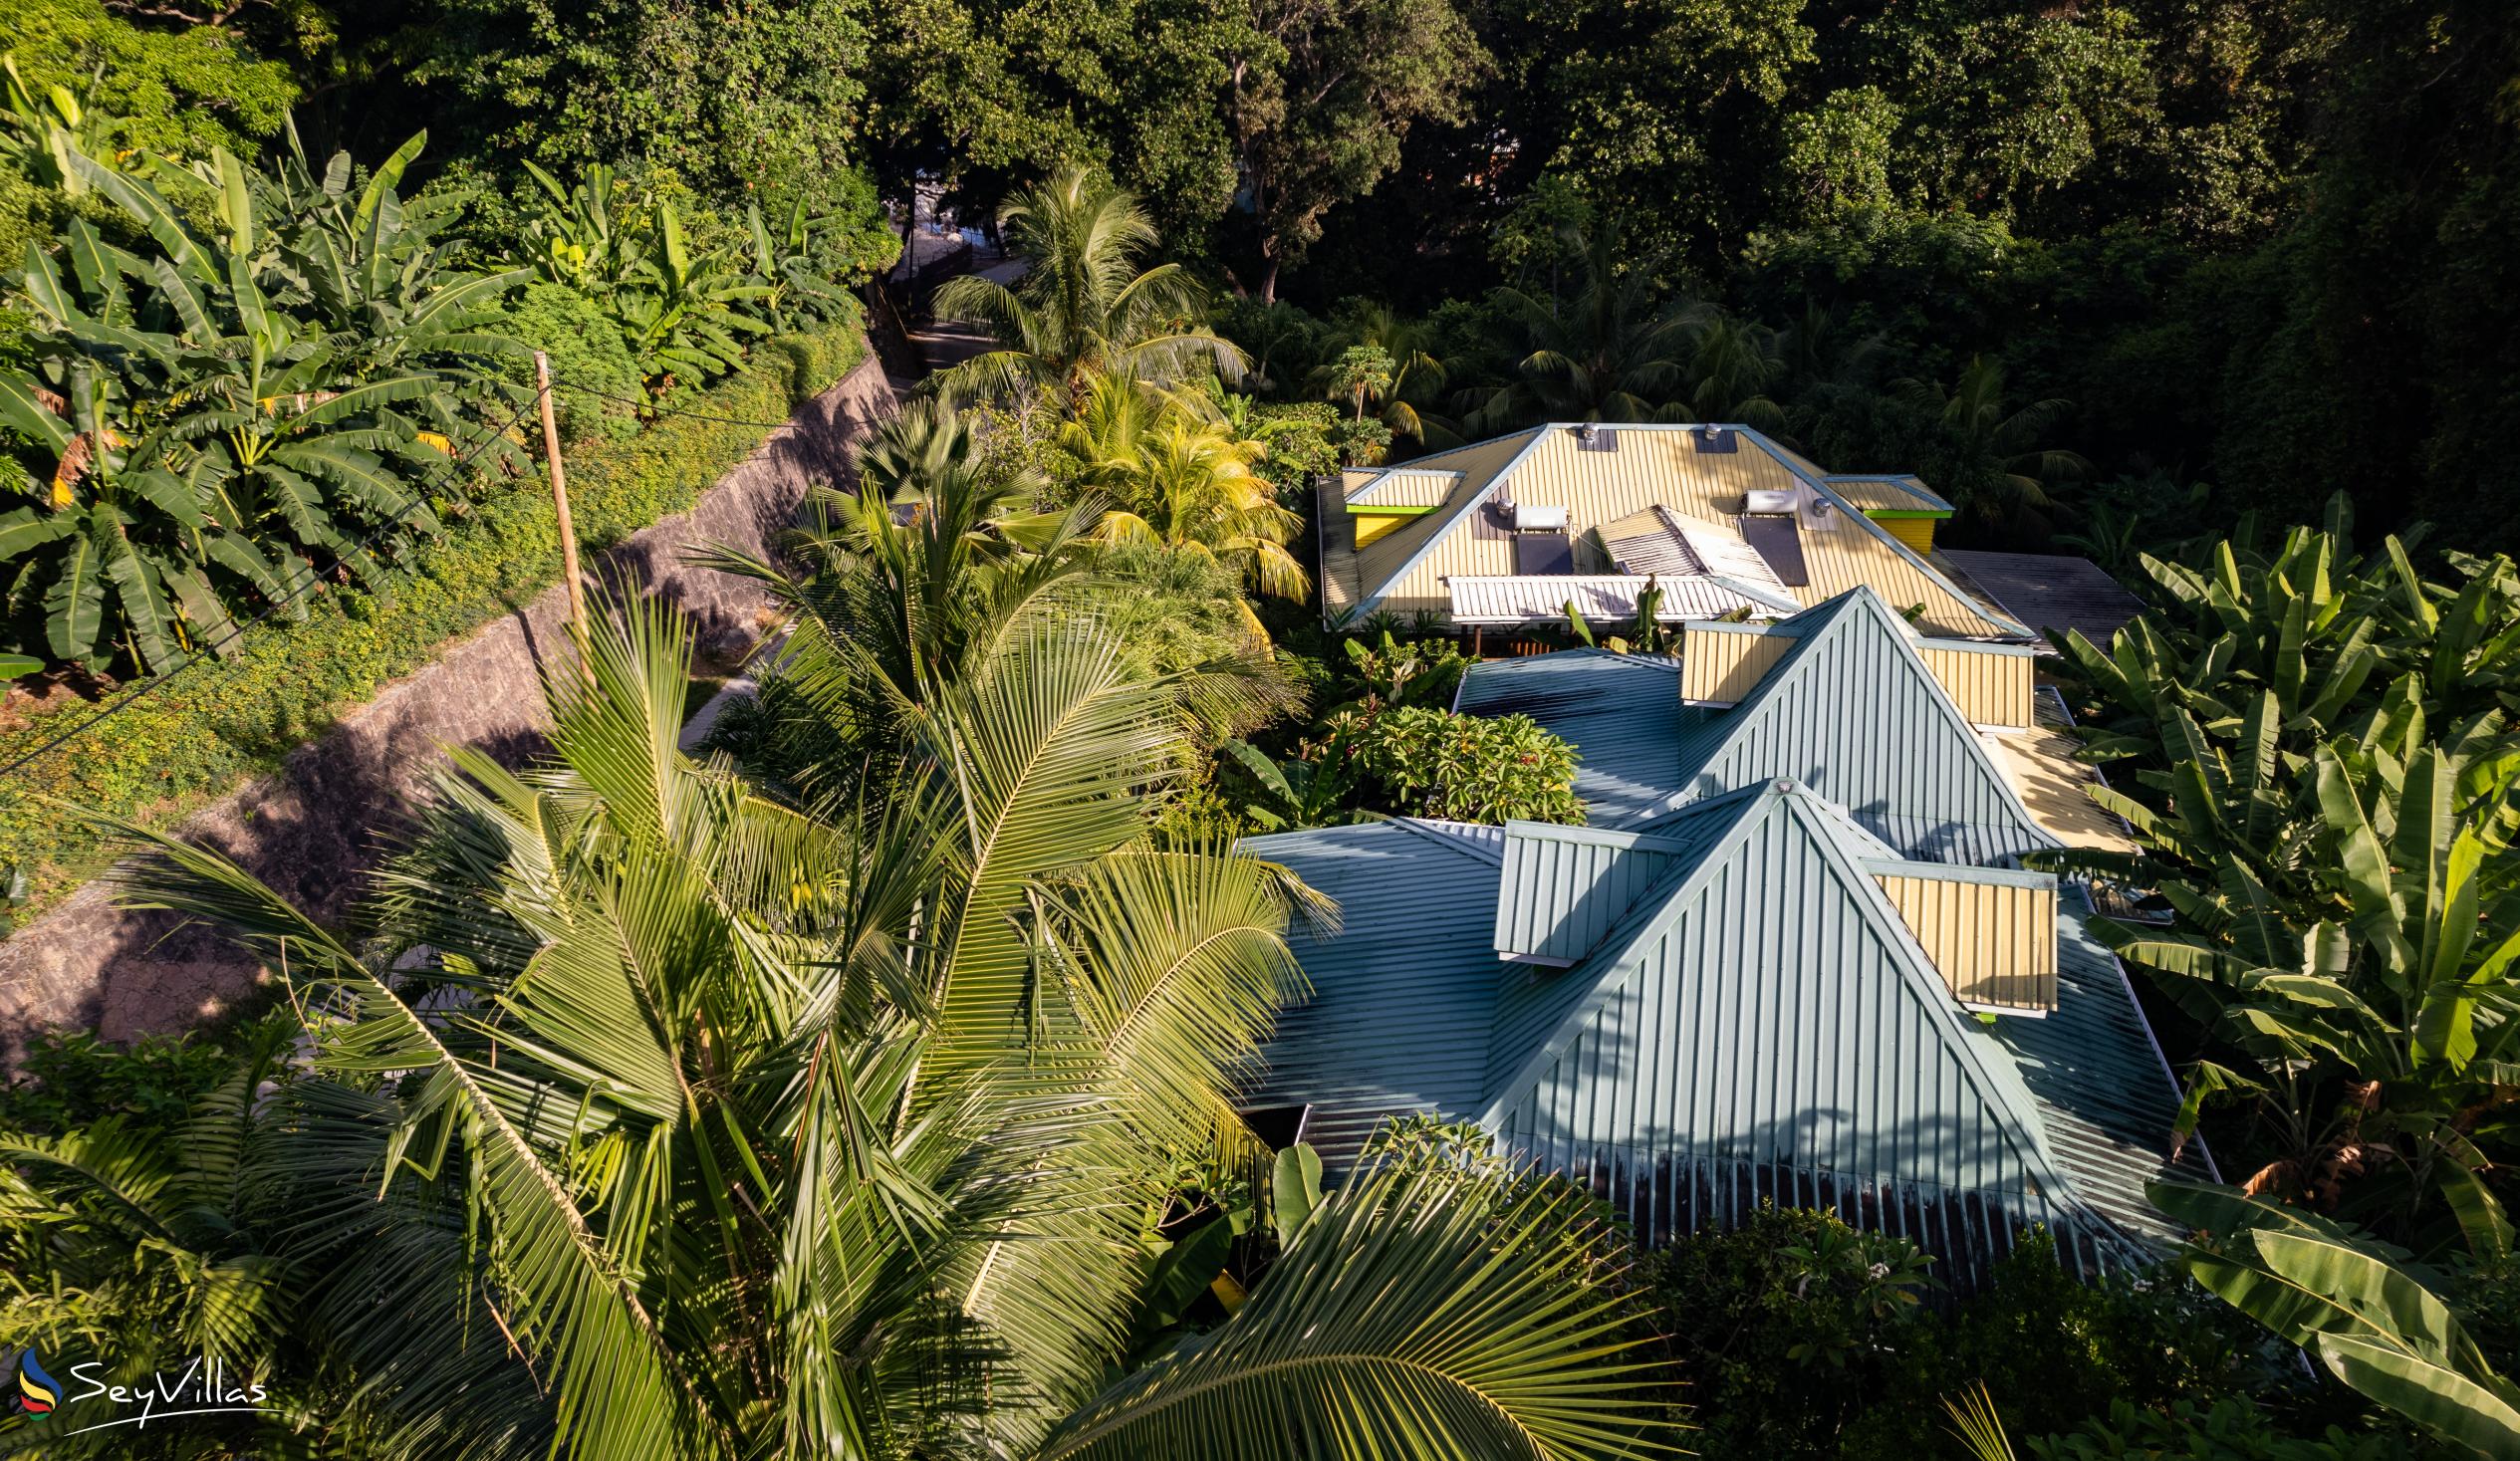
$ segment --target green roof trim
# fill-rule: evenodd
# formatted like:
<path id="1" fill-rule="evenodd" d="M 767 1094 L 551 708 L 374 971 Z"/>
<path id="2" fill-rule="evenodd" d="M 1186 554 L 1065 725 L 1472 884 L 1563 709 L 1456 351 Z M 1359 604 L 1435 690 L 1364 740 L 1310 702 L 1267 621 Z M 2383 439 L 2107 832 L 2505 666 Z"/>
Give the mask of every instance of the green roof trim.
<path id="1" fill-rule="evenodd" d="M 1863 509 L 1863 516 L 1876 521 L 1902 520 L 1946 520 L 1953 516 L 1952 510 L 1916 509 Z"/>
<path id="2" fill-rule="evenodd" d="M 1350 501 L 1346 506 L 1351 515 L 1370 516 L 1412 517 L 1425 515 L 1439 510 L 1441 504 L 1409 505 Z"/>

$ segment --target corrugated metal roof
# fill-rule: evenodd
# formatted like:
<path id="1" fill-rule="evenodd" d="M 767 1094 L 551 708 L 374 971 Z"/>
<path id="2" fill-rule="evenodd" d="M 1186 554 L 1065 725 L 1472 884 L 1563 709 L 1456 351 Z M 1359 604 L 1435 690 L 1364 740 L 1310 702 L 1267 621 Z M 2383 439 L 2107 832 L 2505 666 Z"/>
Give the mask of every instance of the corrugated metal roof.
<path id="1" fill-rule="evenodd" d="M 1927 489 L 1919 478 L 1907 474 L 1828 474 L 1823 479 L 1829 489 L 1854 507 L 1866 512 L 1883 511 L 1928 511 L 1949 514 L 1955 511 L 1954 505 Z"/>
<path id="2" fill-rule="evenodd" d="M 2144 603 L 2089 559 L 2066 555 L 2000 553 L 1968 550 L 1945 550 L 1939 555 L 1967 585 L 2037 631 L 2061 634 L 2078 628 L 2094 643 L 2106 648 L 2116 631 L 2143 611 Z"/>
<path id="3" fill-rule="evenodd" d="M 1860 588 L 1787 623 L 1800 637 L 1736 707 L 1713 712 L 1683 739 L 1677 760 L 1684 773 L 1670 806 L 1784 776 L 1809 783 L 1905 855 L 1947 861 L 1991 862 L 2057 841 L 2039 826 L 1919 654 L 1901 619 L 1868 589 Z"/>
<path id="4" fill-rule="evenodd" d="M 1731 1221 L 1762 1199 L 1835 1208 L 1851 1221 L 1910 1237 L 1945 1259 L 1944 1272 L 1966 1284 L 2030 1222 L 2057 1228 L 2070 1262 L 2089 1272 L 2142 1260 L 2124 1235 L 2172 1236 L 2142 1190 L 2161 1172 L 2212 1175 L 2200 1145 L 2173 1166 L 2165 1154 L 2177 1094 L 2116 961 L 2085 932 L 2081 902 L 2061 909 L 2061 1001 L 2049 1018 L 1999 1020 L 1991 1030 L 1957 1010 L 1864 865 L 1887 851 L 1821 796 L 1767 785 L 1712 800 L 1675 819 L 1677 852 L 1572 970 L 1500 962 L 1486 920 L 1463 915 L 1504 892 L 1517 840 L 1593 836 L 1403 820 L 1247 840 L 1245 849 L 1285 864 L 1344 906 L 1343 932 L 1295 941 L 1315 992 L 1287 1013 L 1244 1087 L 1249 1105 L 1313 1105 L 1307 1136 L 1342 1167 L 1383 1118 L 1411 1111 L 1485 1120 L 1514 1146 L 1624 1205 L 1649 1239 Z"/>
<path id="5" fill-rule="evenodd" d="M 1500 878 L 1494 852 L 1446 825 L 1401 821 L 1302 831 L 1244 840 L 1242 850 L 1285 865 L 1343 907 L 1343 931 L 1328 937 L 1298 932 L 1291 942 L 1313 986 L 1310 999 L 1281 1013 L 1276 1033 L 1242 1084 L 1245 1108 L 1310 1104 L 1307 1137 L 1333 1166 L 1344 1166 L 1383 1117 L 1415 1111 L 1467 1116 L 1479 1106 L 1501 966 L 1490 943 L 1490 921 Z"/>
<path id="6" fill-rule="evenodd" d="M 1507 825 L 1503 846 L 1502 877 L 1495 915 L 1494 946 L 1499 954 L 1569 966 L 1590 953 L 1619 921 L 1674 871 L 1687 865 L 1704 845 L 1704 837 L 1661 838 L 1516 821 Z"/>
<path id="7" fill-rule="evenodd" d="M 2057 1011 L 2042 1020 L 1997 1020 L 1993 1035 L 2015 1056 L 2024 1083 L 2038 1102 L 2048 1144 L 2079 1194 L 2123 1228 L 2163 1243 L 2184 1236 L 2144 1196 L 2144 1183 L 2167 1175 L 2196 1180 L 2220 1180 L 2200 1137 L 2171 1160 L 2168 1140 L 2179 1106 L 2179 1093 L 2117 959 L 2087 931 L 2090 906 L 2083 890 L 2067 887 L 2059 910 L 2060 990 Z"/>
<path id="8" fill-rule="evenodd" d="M 2009 1245 L 2012 1229 L 2041 1222 L 2062 1232 L 2072 1262 L 2102 1268 L 2140 1257 L 2133 1244 L 2091 1204 L 2044 1137 L 2041 1105 L 2003 1045 L 1954 1004 L 1894 911 L 1811 792 L 1782 783 L 1734 803 L 1691 868 L 1664 880 L 1660 906 L 1629 919 L 1587 962 L 1564 974 L 1539 973 L 1500 1003 L 1482 1119 L 1513 1146 L 1546 1166 L 1585 1178 L 1628 1212 L 1647 1241 L 1732 1220 L 1762 1196 L 1828 1201 L 1869 1225 L 1918 1238 L 1966 1270 Z M 1517 1017 L 1517 1004 L 1556 1016 L 1550 1023 Z"/>
<path id="9" fill-rule="evenodd" d="M 1591 623 L 1617 625 L 1635 620 L 1640 597 L 1649 584 L 1657 584 L 1662 593 L 1654 613 L 1657 621 L 1673 622 L 1740 611 L 1771 613 L 1777 609 L 1710 577 L 1659 578 L 1649 575 L 1562 575 L 1554 576 L 1456 577 L 1448 583 L 1451 621 L 1464 625 L 1565 624 L 1569 604 Z"/>
<path id="10" fill-rule="evenodd" d="M 1350 507 L 1361 505 L 1392 507 L 1430 507 L 1440 505 L 1461 482 L 1464 474 L 1460 471 L 1409 466 L 1385 471 L 1347 495 Z"/>
<path id="11" fill-rule="evenodd" d="M 1355 553 L 1360 605 L 1402 612 L 1449 609 L 1445 581 L 1454 577 L 1502 577 L 1512 572 L 1510 535 L 1488 529 L 1479 509 L 1488 498 L 1566 506 L 1577 532 L 1599 529 L 1658 504 L 1670 508 L 1678 520 L 1732 532 L 1750 489 L 1790 490 L 1807 483 L 1814 492 L 1843 504 L 1817 474 L 1802 475 L 1771 440 L 1748 428 L 1727 428 L 1737 450 L 1701 451 L 1697 432 L 1684 425 L 1621 425 L 1616 451 L 1581 451 L 1571 425 L 1545 426 L 1412 464 L 1460 469 L 1465 477 L 1439 509 Z M 1801 535 L 1810 584 L 1793 592 L 1796 602 L 1811 606 L 1863 583 L 1900 607 L 1922 606 L 1921 625 L 1944 635 L 2024 636 L 2028 630 L 1974 600 L 1879 526 L 1850 508 L 1833 529 Z"/>
<path id="12" fill-rule="evenodd" d="M 2053 688 L 2040 690 L 2032 699 L 2036 725 L 2024 732 L 2001 734 L 1981 733 L 1981 738 L 2039 822 L 2067 847 L 2124 852 L 2134 852 L 2137 847 L 2123 821 L 2091 800 L 2087 789 L 2100 784 L 2098 770 L 2075 757 L 2079 744 L 2066 728 L 2070 723 Z"/>
<path id="13" fill-rule="evenodd" d="M 1597 823 L 1618 823 L 1664 804 L 1678 783 L 1679 747 L 1688 724 L 1700 714 L 1678 704 L 1678 665 L 1668 658 L 1617 654 L 1599 649 L 1581 649 L 1473 665 L 1463 678 L 1454 702 L 1458 712 L 1492 716 L 1525 714 L 1577 747 L 1579 758 L 1574 790 Z"/>

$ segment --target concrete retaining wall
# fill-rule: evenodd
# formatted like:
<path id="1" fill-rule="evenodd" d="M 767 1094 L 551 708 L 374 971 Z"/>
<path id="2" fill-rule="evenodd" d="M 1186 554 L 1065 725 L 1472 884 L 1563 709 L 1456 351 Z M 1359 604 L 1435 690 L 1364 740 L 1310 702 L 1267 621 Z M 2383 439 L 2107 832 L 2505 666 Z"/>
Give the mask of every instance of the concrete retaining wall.
<path id="1" fill-rule="evenodd" d="M 210 805 L 182 825 L 182 838 L 219 850 L 321 918 L 344 912 L 376 858 L 377 829 L 392 821 L 443 745 L 477 746 L 513 764 L 539 748 L 545 728 L 540 668 L 566 644 L 566 597 L 557 585 L 526 607 L 450 645 L 430 665 L 393 684 L 288 758 L 281 770 Z M 14 1067 L 30 1034 L 48 1027 L 88 1027 L 111 1041 L 193 1027 L 251 991 L 264 976 L 258 964 L 217 933 L 167 916 L 119 910 L 103 887 L 92 883 L 0 944 L 0 1070 Z M 759 637 L 769 604 L 752 584 L 683 563 L 688 548 L 716 541 L 763 553 L 814 481 L 847 481 L 857 440 L 894 408 L 894 392 L 873 351 L 864 365 L 812 401 L 702 497 L 691 512 L 658 522 L 583 566 L 591 577 L 663 595 L 695 617 L 704 651 L 731 660 Z"/>

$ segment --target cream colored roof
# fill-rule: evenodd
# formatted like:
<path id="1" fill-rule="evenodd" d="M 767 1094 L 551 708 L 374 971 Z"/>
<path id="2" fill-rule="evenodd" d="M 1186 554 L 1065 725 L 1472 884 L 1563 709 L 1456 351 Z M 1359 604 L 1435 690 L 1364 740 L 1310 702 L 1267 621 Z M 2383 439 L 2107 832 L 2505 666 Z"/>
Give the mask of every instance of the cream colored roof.
<path id="1" fill-rule="evenodd" d="M 2093 802 L 2085 790 L 2099 782 L 2094 767 L 2073 757 L 2077 746 L 2052 690 L 2042 690 L 2033 697 L 2037 723 L 2027 731 L 1981 732 L 1979 737 L 2040 825 L 2070 848 L 2130 853 L 2138 850 L 2123 822 Z"/>
<path id="2" fill-rule="evenodd" d="M 1824 478 L 1828 490 L 1861 511 L 1951 511 L 1949 503 L 1922 491 L 1921 484 L 1909 485 L 1913 479 L 1903 480 L 1894 476 L 1841 476 Z"/>
<path id="3" fill-rule="evenodd" d="M 1820 486 L 1817 472 L 1799 476 L 1784 453 L 1757 432 L 1733 427 L 1734 452 L 1706 452 L 1690 427 L 1622 425 L 1616 451 L 1580 451 L 1572 428 L 1562 425 L 1540 427 L 1413 461 L 1408 468 L 1457 470 L 1463 474 L 1439 508 L 1357 551 L 1347 525 L 1323 521 L 1325 598 L 1334 613 L 1351 608 L 1447 614 L 1451 599 L 1445 582 L 1454 577 L 1511 577 L 1515 571 L 1511 538 L 1502 521 L 1483 506 L 1491 499 L 1567 507 L 1578 539 L 1658 504 L 1686 523 L 1703 523 L 1737 537 L 1736 518 L 1750 489 Z M 1835 529 L 1801 534 L 1810 583 L 1789 591 L 1802 605 L 1817 605 L 1862 583 L 1900 609 L 1921 604 L 1920 630 L 1945 636 L 2019 636 L 2024 630 L 1961 594 L 1930 567 L 1858 512 L 1846 512 Z"/>
<path id="4" fill-rule="evenodd" d="M 1364 483 L 1352 486 L 1347 499 L 1351 505 L 1362 504 L 1396 507 L 1431 507 L 1443 504 L 1464 474 L 1456 470 L 1438 470 L 1412 465 L 1384 472 Z"/>

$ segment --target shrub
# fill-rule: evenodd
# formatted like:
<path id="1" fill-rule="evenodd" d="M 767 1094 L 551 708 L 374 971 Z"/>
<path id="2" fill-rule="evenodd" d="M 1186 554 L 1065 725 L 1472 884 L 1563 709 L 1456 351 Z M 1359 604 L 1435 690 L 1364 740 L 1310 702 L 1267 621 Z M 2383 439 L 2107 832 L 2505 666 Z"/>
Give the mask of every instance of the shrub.
<path id="1" fill-rule="evenodd" d="M 35 1039 L 24 1058 L 21 1082 L 0 1087 L 0 1131 L 39 1135 L 62 1135 L 109 1116 L 120 1117 L 126 1130 L 155 1131 L 182 1124 L 196 1101 L 236 1071 L 240 1050 L 283 1041 L 296 1029 L 294 1014 L 276 1009 L 225 1034 L 151 1035 L 126 1048 L 107 1044 L 86 1030 L 44 1032 Z"/>
<path id="2" fill-rule="evenodd" d="M 2288 1437 L 2253 1399 L 2237 1395 L 2214 1400 L 2207 1409 L 2182 1399 L 2163 1410 L 2142 1409 L 2121 1399 L 2112 1402 L 2106 1419 L 2096 1418 L 2068 1433 L 2028 1439 L 2025 1449 L 2037 1461 L 2391 1461 L 2427 1452 L 2411 1449 L 2404 1437 L 2383 1434 L 2350 1434 L 2340 1426 L 2329 1426 L 2317 1438 Z"/>
<path id="3" fill-rule="evenodd" d="M 35 882 L 31 916 L 104 864 L 98 838 L 39 802 L 47 797 L 107 814 L 164 824 L 276 762 L 385 682 L 425 663 L 444 642 L 535 597 L 558 578 L 559 547 L 549 495 L 538 481 L 524 481 L 477 504 L 437 542 L 383 576 L 378 591 L 336 590 L 319 596 L 302 622 L 270 621 L 244 635 L 230 658 L 198 663 L 174 689 L 137 700 L 101 726 L 0 779 L 0 872 L 20 864 Z M 687 509 L 707 486 L 759 445 L 761 428 L 678 414 L 625 442 L 600 444 L 569 459 L 572 506 L 582 545 L 599 550 L 657 520 Z M 863 355 L 864 339 L 854 319 L 815 334 L 766 340 L 744 367 L 697 398 L 696 410 L 736 421 L 776 418 L 848 372 Z M 0 765 L 6 765 L 67 727 L 56 714 L 0 734 Z M 61 713 L 84 718 L 94 711 L 79 705 Z"/>
<path id="4" fill-rule="evenodd" d="M 1924 1256 L 1903 1240 L 1858 1231 L 1831 1213 L 1766 1207 L 1736 1229 L 1687 1237 L 1645 1261 L 1645 1279 L 1664 1313 L 1683 1317 L 1671 1339 L 1694 1393 L 1700 1454 L 1710 1461 L 1787 1456 L 1829 1456 L 1896 1461 L 1951 1453 L 1943 1400 L 1983 1382 L 2014 1437 L 2080 1432 L 2116 1403 L 2165 1413 L 2183 1401 L 2290 1389 L 2300 1378 L 2251 1327 L 2184 1278 L 2168 1272 L 2083 1283 L 2063 1270 L 2050 1237 L 2034 1230 L 1995 1268 L 1989 1286 L 1961 1302 L 1913 1303 L 1929 1286 Z M 2065 1451 L 2059 1459 L 2119 1453 Z"/>
<path id="5" fill-rule="evenodd" d="M 250 158 L 257 139 L 278 135 L 299 91 L 285 62 L 256 60 L 227 33 L 215 27 L 147 28 L 109 12 L 102 0 L 11 0 L 7 42 L 27 87 L 39 94 L 55 84 L 70 87 L 86 110 L 119 120 L 123 144 L 152 151 L 206 157 L 215 145 Z"/>
<path id="6" fill-rule="evenodd" d="M 1671 1337 L 1702 1428 L 1696 1446 L 1708 1458 L 1831 1455 L 1846 1424 L 1880 1394 L 1880 1376 L 1914 1331 L 1929 1261 L 1911 1243 L 1857 1230 L 1829 1213 L 1766 1206 L 1736 1229 L 1687 1237 L 1643 1261 L 1643 1280 L 1664 1313 L 1682 1318 Z"/>
<path id="7" fill-rule="evenodd" d="M 548 355 L 557 386 L 554 399 L 566 439 L 624 441 L 640 429 L 634 407 L 627 402 L 644 398 L 639 365 L 602 304 L 565 285 L 535 280 L 508 310 L 507 333 Z M 517 359 L 506 363 L 511 377 L 529 383 L 534 375 L 531 360 Z"/>
<path id="8" fill-rule="evenodd" d="M 1515 819 L 1582 824 L 1584 808 L 1572 790 L 1577 758 L 1574 747 L 1526 716 L 1474 717 L 1422 705 L 1389 709 L 1354 725 L 1352 743 L 1366 773 L 1376 781 L 1386 808 L 1404 815 L 1493 824 Z M 1342 733 L 1351 722 L 1333 722 L 1334 733 Z"/>

